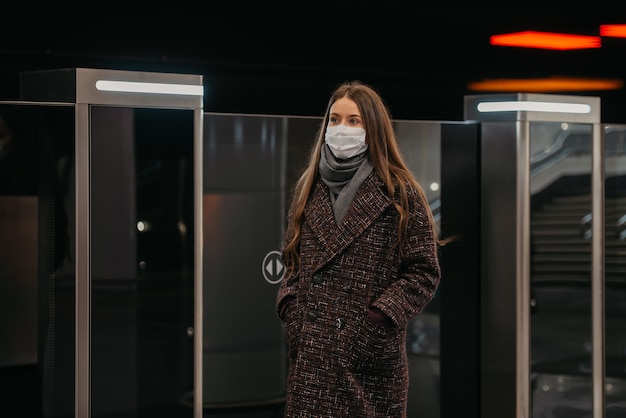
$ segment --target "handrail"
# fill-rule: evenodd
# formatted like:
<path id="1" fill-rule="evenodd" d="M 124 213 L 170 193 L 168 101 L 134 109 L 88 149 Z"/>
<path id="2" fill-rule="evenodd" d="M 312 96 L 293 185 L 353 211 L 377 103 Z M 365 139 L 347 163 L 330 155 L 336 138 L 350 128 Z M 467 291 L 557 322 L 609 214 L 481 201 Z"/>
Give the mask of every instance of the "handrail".
<path id="1" fill-rule="evenodd" d="M 550 147 L 544 152 L 531 157 L 530 161 L 531 169 L 531 177 L 536 175 L 544 171 L 558 162 L 571 155 L 591 154 L 591 133 L 587 125 L 574 125 L 565 130 L 561 131 Z M 622 126 L 607 126 L 605 132 L 605 145 L 606 153 L 613 156 L 618 155 L 626 155 L 626 127 Z"/>

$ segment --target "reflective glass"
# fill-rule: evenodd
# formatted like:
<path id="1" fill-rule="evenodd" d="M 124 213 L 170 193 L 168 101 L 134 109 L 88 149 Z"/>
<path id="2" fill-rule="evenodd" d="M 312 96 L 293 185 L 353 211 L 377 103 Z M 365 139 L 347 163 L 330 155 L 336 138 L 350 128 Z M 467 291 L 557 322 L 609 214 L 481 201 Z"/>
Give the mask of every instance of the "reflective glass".
<path id="1" fill-rule="evenodd" d="M 626 125 L 607 125 L 603 127 L 605 136 L 605 232 L 605 375 L 605 389 L 606 417 L 626 415 L 626 338 L 626 286 L 626 198 Z"/>
<path id="2" fill-rule="evenodd" d="M 530 181 L 531 205 L 530 234 L 531 316 L 530 325 L 531 347 L 531 401 L 533 417 L 556 416 L 586 416 L 591 410 L 592 382 L 591 375 L 591 240 L 591 176 L 592 160 L 591 155 L 592 125 L 549 122 L 532 122 L 530 134 Z"/>
<path id="3" fill-rule="evenodd" d="M 74 109 L 70 106 L 58 106 L 2 103 L 0 109 L 0 383 L 4 408 L 24 416 L 53 417 L 74 416 L 74 332 L 75 328 L 74 291 L 74 197 L 75 183 L 73 170 L 74 136 Z"/>
<path id="4" fill-rule="evenodd" d="M 193 412 L 191 394 L 193 390 L 193 339 L 187 330 L 193 329 L 194 288 L 193 145 L 193 110 L 142 109 L 91 106 L 91 286 L 92 308 L 91 349 L 92 417 L 191 417 Z"/>

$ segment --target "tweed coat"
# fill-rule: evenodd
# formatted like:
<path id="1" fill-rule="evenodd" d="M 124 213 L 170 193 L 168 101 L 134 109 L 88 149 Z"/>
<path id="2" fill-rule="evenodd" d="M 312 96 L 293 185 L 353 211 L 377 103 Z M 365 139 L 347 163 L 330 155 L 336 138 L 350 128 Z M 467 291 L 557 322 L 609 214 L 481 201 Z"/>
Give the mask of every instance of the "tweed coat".
<path id="1" fill-rule="evenodd" d="M 396 250 L 398 215 L 380 177 L 373 171 L 362 184 L 340 225 L 336 224 L 327 186 L 321 180 L 315 185 L 305 209 L 300 246 L 301 262 L 298 270 L 287 270 L 279 286 L 276 301 L 277 314 L 281 317 L 281 307 L 285 301 L 290 300 L 282 314 L 288 354 L 289 366 L 285 417 L 331 418 L 405 417 L 408 391 L 408 368 L 406 352 L 406 332 L 408 323 L 432 300 L 440 280 L 436 241 L 416 189 L 409 189 L 410 219 L 401 260 Z M 382 326 L 370 319 L 367 314 L 370 307 L 381 309 L 394 323 L 391 327 Z"/>

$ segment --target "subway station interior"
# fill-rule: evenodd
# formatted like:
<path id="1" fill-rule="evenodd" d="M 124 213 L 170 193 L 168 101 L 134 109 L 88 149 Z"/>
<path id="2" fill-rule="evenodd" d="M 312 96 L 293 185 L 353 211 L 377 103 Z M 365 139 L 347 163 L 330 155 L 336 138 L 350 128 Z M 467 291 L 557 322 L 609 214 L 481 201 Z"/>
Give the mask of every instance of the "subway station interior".
<path id="1" fill-rule="evenodd" d="M 390 3 L 367 2 L 358 8 L 313 3 L 298 12 L 267 7 L 223 5 L 212 12 L 177 11 L 72 13 L 45 7 L 33 18 L 21 5 L 8 6 L 0 32 L 7 41 L 0 45 L 0 400 L 11 416 L 51 418 L 282 418 L 287 374 L 285 340 L 273 305 L 282 270 L 279 253 L 291 188 L 305 161 L 332 89 L 343 80 L 358 79 L 375 86 L 390 107 L 402 154 L 425 190 L 442 236 L 456 238 L 441 248 L 442 281 L 433 301 L 409 325 L 406 344 L 410 369 L 408 418 L 626 418 L 626 86 L 626 37 L 600 36 L 601 25 L 626 25 L 626 14 L 616 10 L 588 11 L 475 9 L 454 13 Z M 572 51 L 490 45 L 491 35 L 524 31 L 546 31 L 594 37 L 602 46 Z M 611 83 L 612 87 L 536 87 L 505 90 L 479 82 L 548 80 Z M 190 86 L 190 92 L 146 93 L 103 89 L 103 82 L 113 81 Z"/>

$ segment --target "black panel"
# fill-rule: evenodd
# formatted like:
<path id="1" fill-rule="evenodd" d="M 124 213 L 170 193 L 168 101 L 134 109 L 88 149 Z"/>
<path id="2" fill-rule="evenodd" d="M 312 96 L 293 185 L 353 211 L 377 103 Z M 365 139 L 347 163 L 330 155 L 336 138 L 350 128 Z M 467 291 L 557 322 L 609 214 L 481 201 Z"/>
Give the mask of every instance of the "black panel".
<path id="1" fill-rule="evenodd" d="M 480 417 L 480 263 L 480 144 L 479 140 L 480 124 L 444 124 L 442 126 L 441 153 L 442 157 L 441 172 L 441 237 L 451 241 L 441 248 L 440 259 L 442 269 L 440 318 L 441 386 L 441 418 Z"/>

